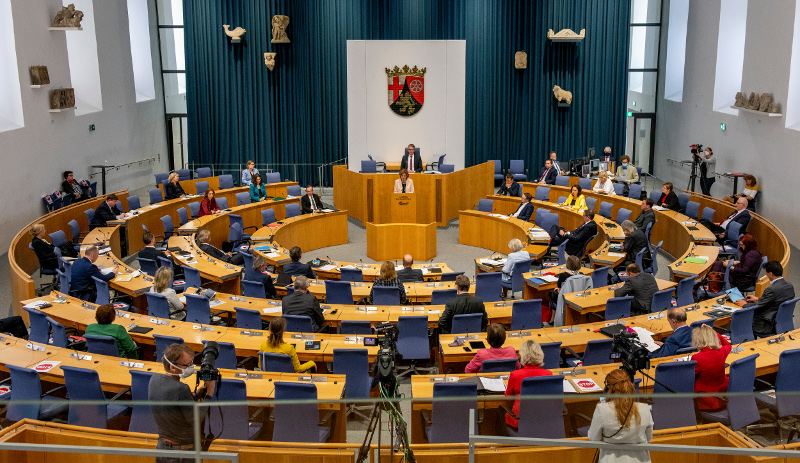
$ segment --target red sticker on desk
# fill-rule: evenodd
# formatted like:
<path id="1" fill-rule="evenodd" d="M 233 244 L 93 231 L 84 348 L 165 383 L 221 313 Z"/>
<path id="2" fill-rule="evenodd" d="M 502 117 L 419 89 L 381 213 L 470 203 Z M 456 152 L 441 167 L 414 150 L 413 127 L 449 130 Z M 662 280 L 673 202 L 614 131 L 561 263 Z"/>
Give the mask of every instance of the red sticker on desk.
<path id="1" fill-rule="evenodd" d="M 43 361 L 36 365 L 32 368 L 38 372 L 46 372 L 50 370 L 61 363 L 60 361 Z"/>
<path id="2" fill-rule="evenodd" d="M 0 395 L 7 394 L 5 393 L 11 392 L 11 387 L 7 386 L 0 386 Z"/>
<path id="3" fill-rule="evenodd" d="M 128 305 L 121 303 L 117 303 L 112 306 L 116 309 L 124 308 Z"/>

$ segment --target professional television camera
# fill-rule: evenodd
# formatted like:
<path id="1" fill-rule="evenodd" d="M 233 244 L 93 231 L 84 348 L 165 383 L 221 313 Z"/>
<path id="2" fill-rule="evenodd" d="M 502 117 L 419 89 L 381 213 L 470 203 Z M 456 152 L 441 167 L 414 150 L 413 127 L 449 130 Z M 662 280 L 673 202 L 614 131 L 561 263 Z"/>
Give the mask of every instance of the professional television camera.
<path id="1" fill-rule="evenodd" d="M 648 351 L 638 339 L 637 334 L 624 331 L 613 336 L 612 352 L 611 359 L 621 359 L 623 369 L 627 371 L 632 377 L 637 371 L 650 368 L 650 360 Z"/>
<path id="2" fill-rule="evenodd" d="M 395 397 L 397 381 L 394 373 L 395 359 L 402 359 L 402 356 L 397 352 L 396 343 L 399 331 L 397 327 L 388 322 L 382 322 L 375 327 L 379 349 L 376 358 L 376 362 L 375 373 L 373 379 L 373 385 L 380 384 L 382 393 L 389 397 Z"/>
<path id="3" fill-rule="evenodd" d="M 221 379 L 220 371 L 215 366 L 216 359 L 218 358 L 219 352 L 219 347 L 217 343 L 212 341 L 207 341 L 202 353 L 201 369 L 197 374 L 197 381 L 198 385 L 202 381 L 217 381 Z M 219 383 L 216 388 L 219 389 Z"/>

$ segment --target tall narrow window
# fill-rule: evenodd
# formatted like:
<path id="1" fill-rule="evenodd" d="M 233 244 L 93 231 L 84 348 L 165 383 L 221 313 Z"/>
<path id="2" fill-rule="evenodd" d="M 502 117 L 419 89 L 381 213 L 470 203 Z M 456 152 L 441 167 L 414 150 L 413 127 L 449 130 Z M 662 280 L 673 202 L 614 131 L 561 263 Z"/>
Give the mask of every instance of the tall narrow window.
<path id="1" fill-rule="evenodd" d="M 689 0 L 671 0 L 669 7 L 669 19 L 664 94 L 664 99 L 678 102 L 682 102 L 685 63 L 687 31 L 689 10 Z"/>
<path id="2" fill-rule="evenodd" d="M 134 78 L 136 98 L 137 102 L 155 99 L 155 91 L 152 62 L 149 23 L 148 0 L 127 0 L 128 9 L 129 29 L 131 48 L 132 67 Z"/>
<path id="3" fill-rule="evenodd" d="M 11 4 L 9 0 L 0 0 L 0 132 L 24 127 L 24 123 L 18 67 L 17 62 Z"/>
<path id="4" fill-rule="evenodd" d="M 717 54 L 713 109 L 723 113 L 738 115 L 738 110 L 731 108 L 735 102 L 735 96 L 737 92 L 742 91 L 741 87 L 745 46 L 748 0 L 722 0 L 721 5 Z"/>
<path id="5" fill-rule="evenodd" d="M 789 81 L 788 96 L 786 105 L 783 109 L 786 115 L 786 128 L 800 130 L 800 34 L 800 3 L 796 4 L 792 50 Z"/>
<path id="6" fill-rule="evenodd" d="M 83 31 L 65 31 L 70 72 L 71 84 L 75 91 L 76 106 L 75 115 L 81 115 L 102 111 L 102 99 L 94 15 L 93 10 L 93 0 L 63 0 L 64 7 L 74 2 L 75 8 L 85 13 L 81 25 Z"/>

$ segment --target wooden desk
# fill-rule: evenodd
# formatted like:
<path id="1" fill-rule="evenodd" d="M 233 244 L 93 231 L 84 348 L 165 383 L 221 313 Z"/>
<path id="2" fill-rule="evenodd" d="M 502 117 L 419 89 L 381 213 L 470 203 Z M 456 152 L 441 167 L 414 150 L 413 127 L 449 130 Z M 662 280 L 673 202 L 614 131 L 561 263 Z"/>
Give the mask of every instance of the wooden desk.
<path id="1" fill-rule="evenodd" d="M 436 225 L 432 223 L 426 225 L 413 223 L 377 224 L 367 223 L 366 229 L 367 233 L 367 256 L 374 261 L 401 260 L 405 254 L 410 254 L 419 260 L 426 261 L 433 259 L 437 254 L 437 244 Z"/>
<path id="2" fill-rule="evenodd" d="M 533 272 L 527 272 L 522 275 L 525 280 L 524 297 L 525 300 L 532 299 L 541 299 L 545 301 L 549 300 L 549 292 L 557 288 L 557 282 L 546 282 L 540 283 L 532 280 L 538 278 L 545 274 L 550 274 L 556 276 L 566 270 L 566 264 L 558 266 L 552 267 Z M 579 271 L 585 275 L 591 275 L 594 270 L 582 266 Z"/>
<path id="3" fill-rule="evenodd" d="M 236 295 L 241 294 L 241 276 L 242 268 L 225 262 L 205 254 L 195 243 L 195 235 L 183 236 L 171 236 L 168 241 L 168 249 L 179 249 L 189 254 L 170 253 L 175 264 L 194 268 L 200 272 L 201 278 L 217 283 L 216 290 Z"/>
<path id="4" fill-rule="evenodd" d="M 716 260 L 719 254 L 719 248 L 715 245 L 710 246 L 694 246 L 685 254 L 669 265 L 670 272 L 673 280 L 677 282 L 683 279 L 691 276 L 697 278 L 702 278 L 709 272 L 713 264 Z M 707 262 L 703 264 L 691 263 L 686 262 L 686 257 L 707 257 Z"/>
<path id="5" fill-rule="evenodd" d="M 602 288 L 587 290 L 585 297 L 583 291 L 564 294 L 565 308 L 565 316 L 564 327 L 581 323 L 581 320 L 588 320 L 588 314 L 592 312 L 597 312 L 604 311 L 606 303 L 609 299 L 614 297 L 614 290 L 618 285 L 607 286 Z M 674 282 L 655 278 L 660 290 L 677 287 Z"/>
<path id="6" fill-rule="evenodd" d="M 304 252 L 324 247 L 348 243 L 347 220 L 347 211 L 340 211 L 335 212 L 308 214 L 281 220 L 276 227 L 263 227 L 252 234 L 253 243 L 257 243 L 254 247 L 254 252 L 263 254 L 272 265 L 280 266 L 289 262 L 288 255 L 288 248 L 292 246 L 299 246 Z M 265 245 L 268 243 L 279 244 L 278 251 L 282 256 L 271 257 L 268 253 L 263 253 L 264 249 L 259 249 L 259 245 Z M 281 242 L 286 246 L 280 246 Z"/>
<path id="7" fill-rule="evenodd" d="M 508 242 L 515 237 L 524 243 L 528 243 L 527 234 L 528 229 L 532 227 L 531 223 L 519 219 L 499 217 L 475 210 L 462 210 L 459 216 L 459 244 L 472 246 L 501 251 L 508 250 Z"/>
<path id="8" fill-rule="evenodd" d="M 417 202 L 423 200 L 424 196 L 421 198 L 415 193 L 394 193 L 390 196 L 389 205 L 389 210 L 388 221 L 383 221 L 380 223 L 417 223 Z"/>
<path id="9" fill-rule="evenodd" d="M 341 280 L 341 275 L 340 268 L 347 266 L 361 269 L 364 281 L 373 281 L 378 278 L 380 271 L 381 264 L 372 264 L 336 261 L 327 261 L 322 265 L 314 269 L 319 279 L 330 280 Z M 422 270 L 425 281 L 436 281 L 440 280 L 443 273 L 450 273 L 454 271 L 445 263 L 432 263 L 418 264 L 412 264 L 412 268 Z"/>
<path id="10" fill-rule="evenodd" d="M 212 189 L 216 191 L 220 189 L 219 182 L 219 176 L 216 177 L 209 177 L 192 179 L 180 181 L 178 182 L 186 194 L 197 194 L 197 182 L 208 182 L 208 189 Z M 159 183 L 158 187 L 164 197 L 166 196 L 165 189 L 165 184 Z"/>
<path id="11" fill-rule="evenodd" d="M 385 169 L 386 171 L 395 172 L 399 172 L 401 169 L 401 162 L 385 162 Z M 427 169 L 428 164 L 427 162 L 423 162 L 423 171 Z"/>

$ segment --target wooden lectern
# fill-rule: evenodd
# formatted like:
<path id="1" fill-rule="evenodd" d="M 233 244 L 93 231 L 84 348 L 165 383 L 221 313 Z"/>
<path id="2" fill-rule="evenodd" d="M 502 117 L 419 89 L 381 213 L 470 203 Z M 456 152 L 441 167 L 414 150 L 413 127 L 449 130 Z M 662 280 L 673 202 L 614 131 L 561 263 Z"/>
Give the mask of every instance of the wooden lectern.
<path id="1" fill-rule="evenodd" d="M 416 193 L 392 193 L 390 200 L 390 223 L 417 223 L 417 214 Z"/>

